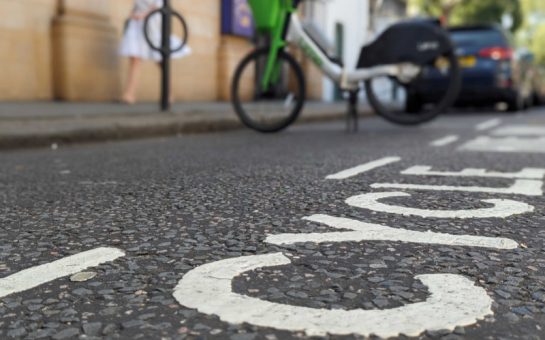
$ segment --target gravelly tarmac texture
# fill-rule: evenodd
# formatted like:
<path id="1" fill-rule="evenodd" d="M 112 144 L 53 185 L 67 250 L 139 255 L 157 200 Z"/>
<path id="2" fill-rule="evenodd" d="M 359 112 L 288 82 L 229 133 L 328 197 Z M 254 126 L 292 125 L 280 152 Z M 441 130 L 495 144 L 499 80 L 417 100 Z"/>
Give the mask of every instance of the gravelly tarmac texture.
<path id="1" fill-rule="evenodd" d="M 0 338 L 57 339 L 161 339 L 279 339 L 302 338 L 304 334 L 247 325 L 231 325 L 178 304 L 171 293 L 186 272 L 203 264 L 241 256 L 282 252 L 293 261 L 292 265 L 251 271 L 233 279 L 233 292 L 290 305 L 332 309 L 387 309 L 427 300 L 429 290 L 413 276 L 424 274 L 447 273 L 463 275 L 485 289 L 493 300 L 493 314 L 471 326 L 442 331 L 422 332 L 420 339 L 545 339 L 545 197 L 514 195 L 409 190 L 411 197 L 387 199 L 389 204 L 426 209 L 471 209 L 489 207 L 480 199 L 512 199 L 534 205 L 535 212 L 503 218 L 461 220 L 411 217 L 354 208 L 345 203 L 346 198 L 363 193 L 389 191 L 369 187 L 375 182 L 498 187 L 509 187 L 512 179 L 403 176 L 399 172 L 413 165 L 428 165 L 443 171 L 459 171 L 467 167 L 514 173 L 524 167 L 545 168 L 545 154 L 473 152 L 456 151 L 459 144 L 487 132 L 476 132 L 474 125 L 499 116 L 505 125 L 545 123 L 545 111 L 535 111 L 521 116 L 468 114 L 445 117 L 430 125 L 412 129 L 398 128 L 377 119 L 363 120 L 360 134 L 346 134 L 341 123 L 300 126 L 280 135 L 264 136 L 248 131 L 96 145 L 75 146 L 51 150 L 4 152 L 0 157 L 0 277 L 6 277 L 24 269 L 98 247 L 114 247 L 126 251 L 125 257 L 88 270 L 98 275 L 85 282 L 71 282 L 67 276 L 27 291 L 0 298 Z M 509 250 L 388 242 L 305 243 L 281 247 L 263 242 L 268 234 L 334 231 L 326 226 L 301 220 L 312 214 L 325 214 L 411 230 L 510 238 L 523 246 Z M 387 156 L 401 156 L 401 161 L 343 181 L 324 180 L 329 174 Z M 445 147 L 430 147 L 430 142 L 450 134 L 460 134 L 461 141 Z M 355 336 L 330 336 L 343 339 L 362 338 Z"/>

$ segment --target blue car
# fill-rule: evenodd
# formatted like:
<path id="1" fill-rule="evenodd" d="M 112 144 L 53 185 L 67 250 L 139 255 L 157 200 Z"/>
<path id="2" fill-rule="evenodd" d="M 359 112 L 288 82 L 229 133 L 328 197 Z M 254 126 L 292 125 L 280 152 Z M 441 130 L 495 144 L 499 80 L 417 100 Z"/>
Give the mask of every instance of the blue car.
<path id="1" fill-rule="evenodd" d="M 525 106 L 528 94 L 523 93 L 520 87 L 521 81 L 517 63 L 509 36 L 499 26 L 489 25 L 480 25 L 449 28 L 451 38 L 456 47 L 462 72 L 462 84 L 461 91 L 456 103 L 458 105 L 466 105 L 481 106 L 492 105 L 502 102 L 506 103 L 508 111 L 518 111 Z M 421 78 L 408 101 L 413 105 L 416 101 L 419 106 L 435 100 L 446 86 L 445 76 L 441 71 L 441 65 L 436 65 L 425 70 Z"/>

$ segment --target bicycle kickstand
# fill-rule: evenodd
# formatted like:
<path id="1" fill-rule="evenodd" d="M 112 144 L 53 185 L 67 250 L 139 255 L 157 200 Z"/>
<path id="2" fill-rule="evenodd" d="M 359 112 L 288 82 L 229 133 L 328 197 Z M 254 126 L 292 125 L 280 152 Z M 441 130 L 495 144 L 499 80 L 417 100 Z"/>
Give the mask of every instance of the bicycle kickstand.
<path id="1" fill-rule="evenodd" d="M 347 111 L 346 122 L 346 126 L 347 132 L 354 132 L 352 133 L 358 132 L 359 126 L 359 121 L 357 105 L 358 103 L 358 90 L 353 90 L 349 92 L 348 108 Z"/>

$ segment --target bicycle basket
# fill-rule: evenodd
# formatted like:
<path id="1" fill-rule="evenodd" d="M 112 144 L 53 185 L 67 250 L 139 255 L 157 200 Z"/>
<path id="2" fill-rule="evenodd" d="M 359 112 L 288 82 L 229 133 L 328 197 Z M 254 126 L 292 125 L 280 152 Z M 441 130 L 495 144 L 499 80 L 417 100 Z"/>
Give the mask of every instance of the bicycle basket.
<path id="1" fill-rule="evenodd" d="M 272 30 L 275 26 L 277 17 L 280 9 L 280 0 L 247 0 L 250 6 L 253 14 L 255 25 L 258 30 L 265 31 Z"/>

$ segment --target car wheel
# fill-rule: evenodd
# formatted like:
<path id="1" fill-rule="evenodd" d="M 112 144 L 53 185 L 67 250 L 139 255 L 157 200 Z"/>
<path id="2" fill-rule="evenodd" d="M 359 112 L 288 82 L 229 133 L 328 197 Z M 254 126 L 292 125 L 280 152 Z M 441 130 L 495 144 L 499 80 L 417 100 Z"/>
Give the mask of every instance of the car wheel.
<path id="1" fill-rule="evenodd" d="M 534 92 L 532 96 L 533 97 L 532 101 L 534 106 L 538 106 L 542 105 L 542 101 L 538 93 L 536 92 Z"/>
<path id="2" fill-rule="evenodd" d="M 406 112 L 409 113 L 417 113 L 421 111 L 423 106 L 423 104 L 421 100 L 417 94 L 413 93 L 408 96 L 406 100 Z"/>
<path id="3" fill-rule="evenodd" d="M 524 109 L 524 101 L 522 97 L 519 92 L 516 92 L 513 97 L 508 99 L 507 102 L 507 111 L 510 112 L 516 112 L 520 111 Z"/>

